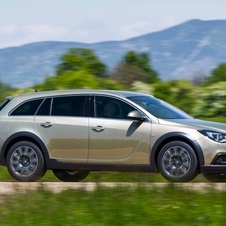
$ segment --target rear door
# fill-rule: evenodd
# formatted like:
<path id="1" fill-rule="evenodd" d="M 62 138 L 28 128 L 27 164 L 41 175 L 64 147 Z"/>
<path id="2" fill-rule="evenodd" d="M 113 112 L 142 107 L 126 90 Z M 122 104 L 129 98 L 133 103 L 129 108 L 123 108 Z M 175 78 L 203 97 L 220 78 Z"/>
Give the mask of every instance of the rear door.
<path id="1" fill-rule="evenodd" d="M 87 162 L 88 154 L 88 121 L 87 112 L 89 101 L 89 96 L 76 95 L 72 96 L 64 96 L 49 98 L 45 100 L 35 117 L 35 122 L 38 129 L 49 150 L 50 157 L 65 162 Z"/>

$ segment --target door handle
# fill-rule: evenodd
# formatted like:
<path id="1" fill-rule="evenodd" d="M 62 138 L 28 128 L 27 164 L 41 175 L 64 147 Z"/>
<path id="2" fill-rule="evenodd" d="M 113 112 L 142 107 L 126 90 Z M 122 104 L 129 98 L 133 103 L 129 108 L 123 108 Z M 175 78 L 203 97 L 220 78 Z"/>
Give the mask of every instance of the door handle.
<path id="1" fill-rule="evenodd" d="M 95 126 L 93 126 L 92 129 L 93 131 L 100 132 L 104 130 L 105 128 L 99 125 Z"/>
<path id="2" fill-rule="evenodd" d="M 50 122 L 44 122 L 40 124 L 42 127 L 47 128 L 52 126 L 52 123 Z"/>

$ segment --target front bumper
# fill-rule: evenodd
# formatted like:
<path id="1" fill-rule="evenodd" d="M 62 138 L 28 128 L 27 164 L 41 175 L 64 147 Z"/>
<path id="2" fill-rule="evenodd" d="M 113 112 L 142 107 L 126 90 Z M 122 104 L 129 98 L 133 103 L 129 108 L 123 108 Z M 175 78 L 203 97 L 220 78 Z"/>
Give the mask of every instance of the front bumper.
<path id="1" fill-rule="evenodd" d="M 226 154 L 224 153 L 219 153 L 213 160 L 211 164 L 209 165 L 204 165 L 200 167 L 200 173 L 203 174 L 226 174 Z"/>
<path id="2" fill-rule="evenodd" d="M 226 165 L 208 165 L 206 166 L 201 166 L 200 169 L 200 173 L 203 174 L 226 174 Z"/>

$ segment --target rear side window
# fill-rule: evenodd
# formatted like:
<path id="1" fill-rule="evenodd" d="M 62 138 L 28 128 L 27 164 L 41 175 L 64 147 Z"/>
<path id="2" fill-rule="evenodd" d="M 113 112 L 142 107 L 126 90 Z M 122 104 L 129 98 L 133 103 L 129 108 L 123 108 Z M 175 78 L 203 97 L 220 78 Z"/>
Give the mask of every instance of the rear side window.
<path id="1" fill-rule="evenodd" d="M 10 101 L 10 99 L 8 99 L 4 101 L 0 106 L 0 112 Z"/>
<path id="2" fill-rule="evenodd" d="M 57 97 L 53 98 L 52 108 L 52 112 L 51 115 L 54 116 L 74 116 L 81 117 L 86 116 L 86 112 L 85 114 L 86 108 L 86 97 L 84 96 L 68 96 L 66 97 Z"/>
<path id="3" fill-rule="evenodd" d="M 31 116 L 34 115 L 42 101 L 44 100 L 42 99 L 38 99 L 34 100 L 31 100 L 24 103 L 23 103 L 14 110 L 12 111 L 10 115 L 26 116 L 29 115 Z"/>

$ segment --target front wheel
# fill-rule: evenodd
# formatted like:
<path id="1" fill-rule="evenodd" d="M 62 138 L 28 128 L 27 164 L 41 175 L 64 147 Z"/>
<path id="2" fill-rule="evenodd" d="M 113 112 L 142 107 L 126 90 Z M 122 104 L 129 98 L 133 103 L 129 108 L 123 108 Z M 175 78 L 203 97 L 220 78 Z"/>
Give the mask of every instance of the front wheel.
<path id="1" fill-rule="evenodd" d="M 12 177 L 19 181 L 24 182 L 31 182 L 39 180 L 46 173 L 46 169 L 42 152 L 40 150 L 34 143 L 27 141 L 21 141 L 19 142 L 14 144 L 9 150 L 7 154 L 6 161 L 7 166 L 8 170 Z"/>
<path id="2" fill-rule="evenodd" d="M 55 176 L 60 180 L 66 182 L 78 182 L 84 179 L 88 176 L 89 172 L 90 171 L 82 170 L 67 170 L 56 169 L 52 170 Z"/>
<path id="3" fill-rule="evenodd" d="M 191 146 L 184 142 L 180 141 L 172 141 L 163 146 L 161 150 L 160 151 L 158 158 L 158 166 L 161 173 L 163 177 L 169 181 L 174 182 L 187 182 L 193 180 L 198 174 L 198 163 L 196 155 L 194 151 Z"/>

